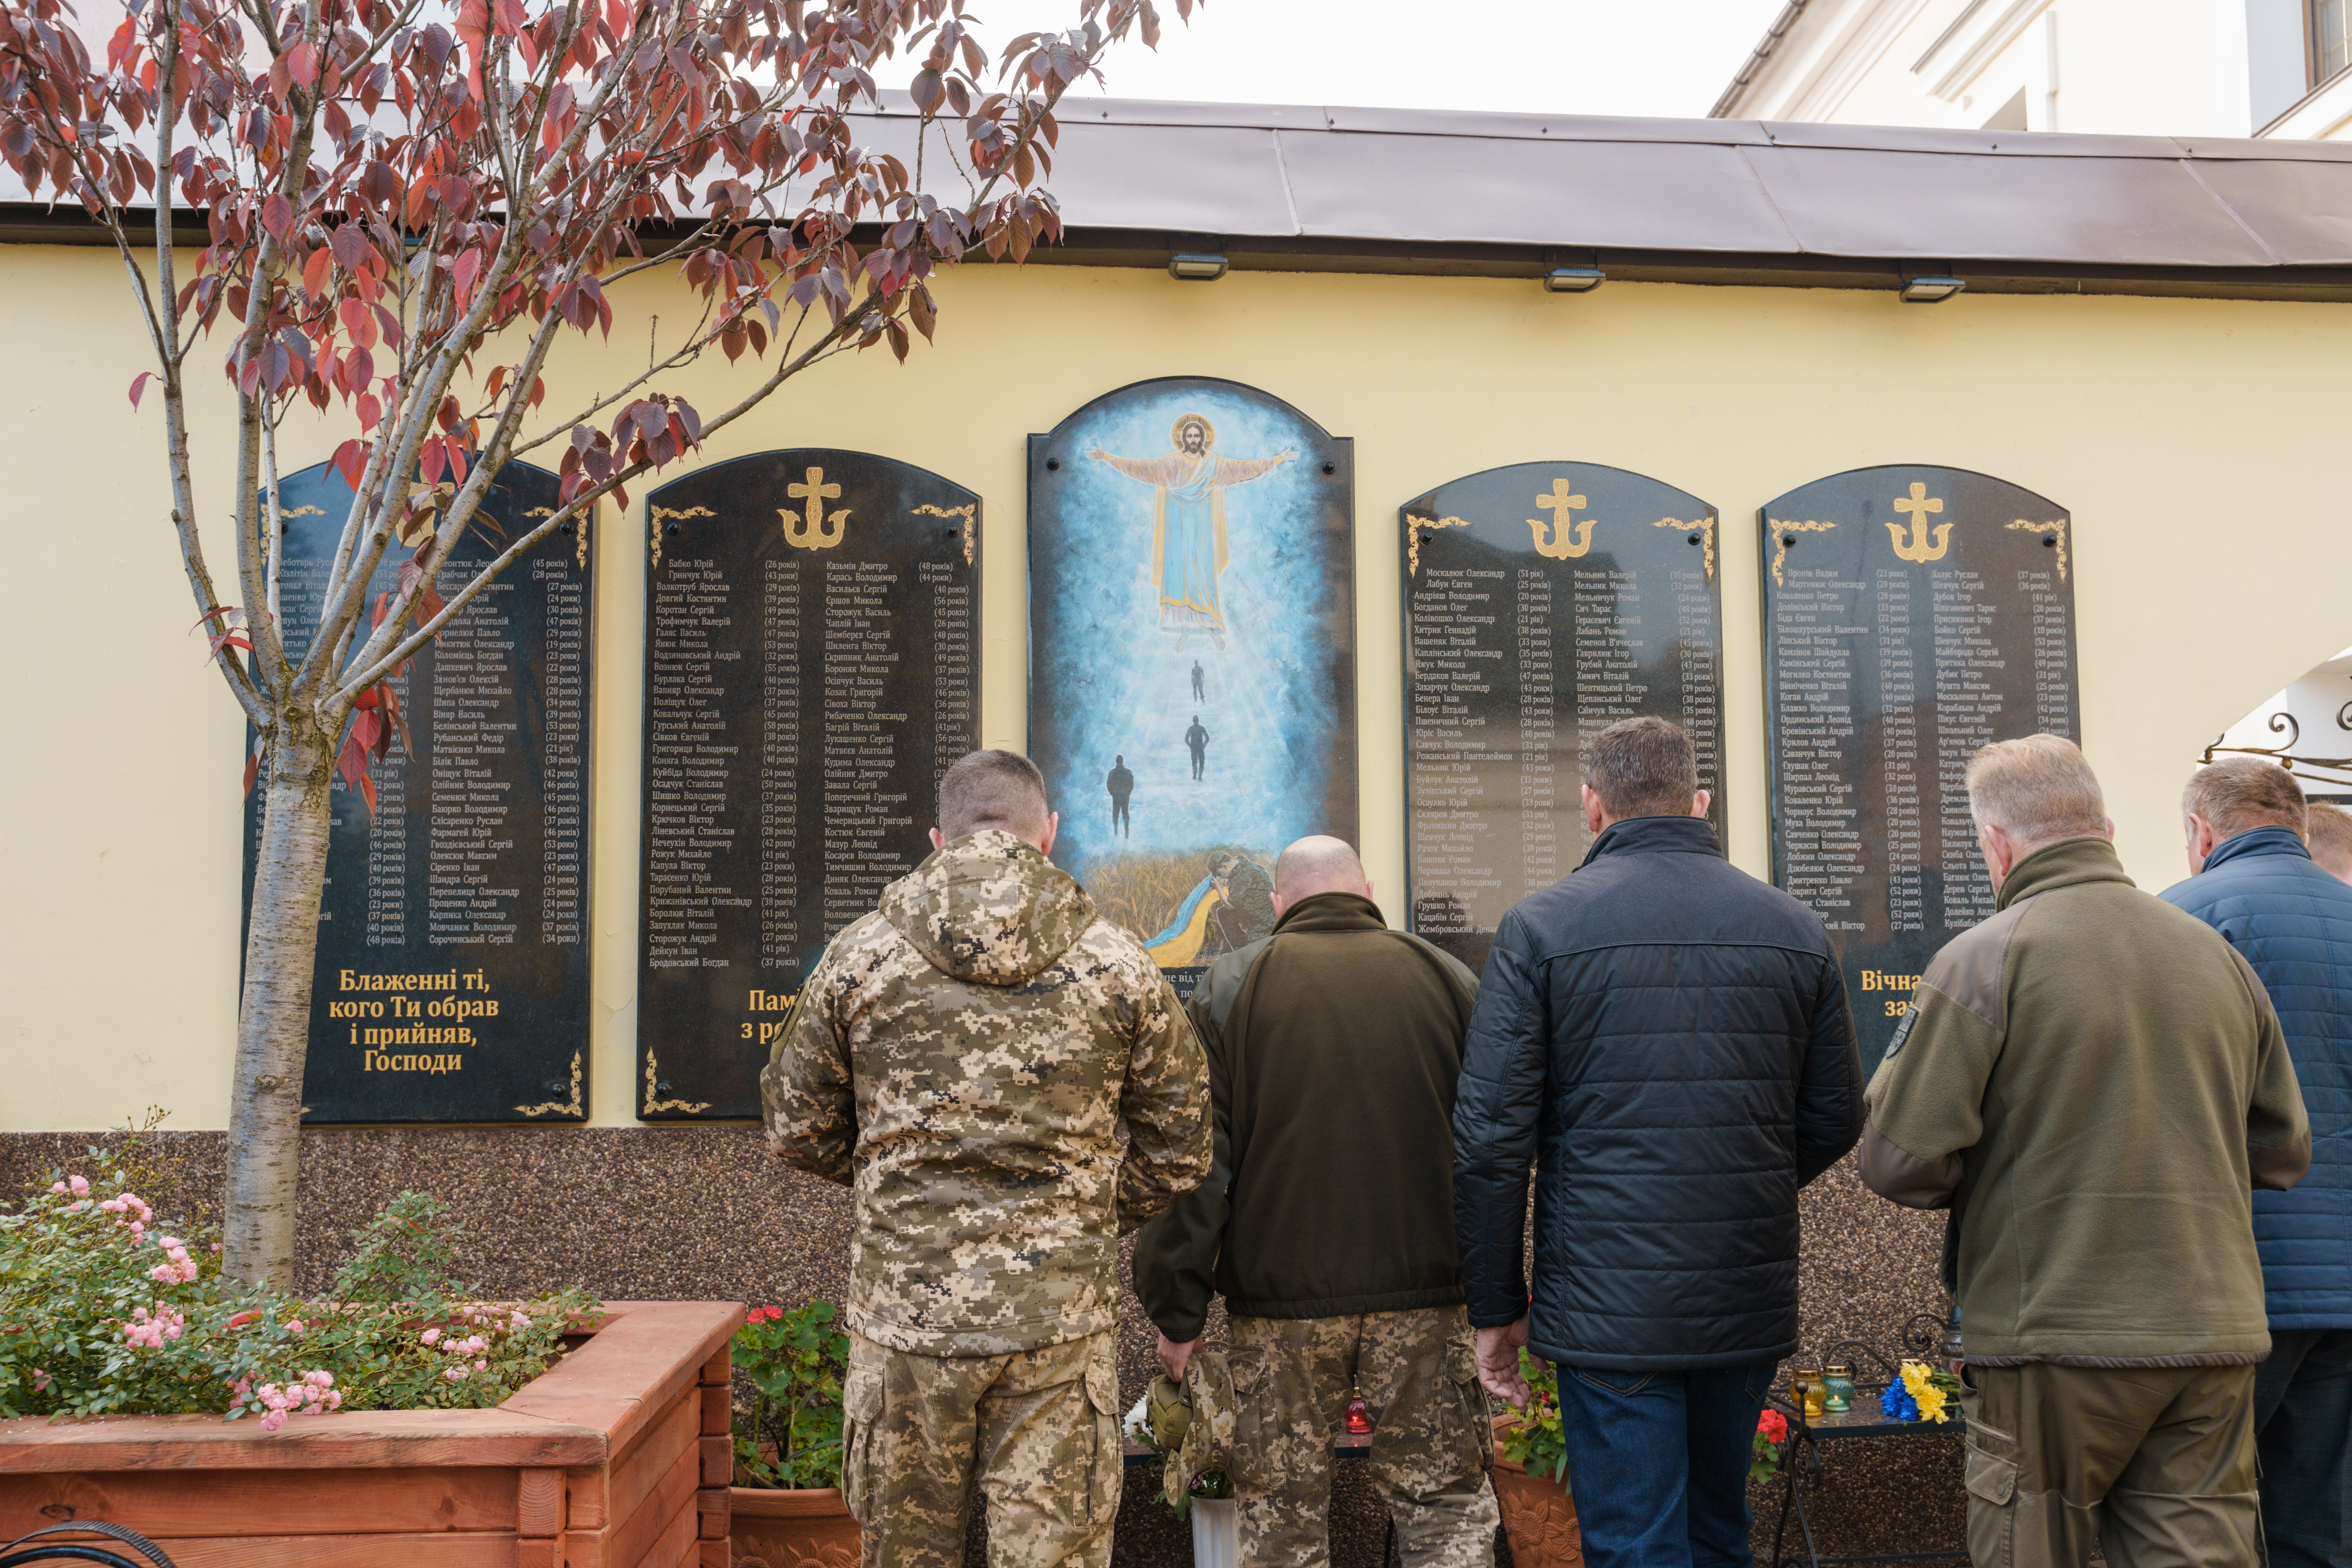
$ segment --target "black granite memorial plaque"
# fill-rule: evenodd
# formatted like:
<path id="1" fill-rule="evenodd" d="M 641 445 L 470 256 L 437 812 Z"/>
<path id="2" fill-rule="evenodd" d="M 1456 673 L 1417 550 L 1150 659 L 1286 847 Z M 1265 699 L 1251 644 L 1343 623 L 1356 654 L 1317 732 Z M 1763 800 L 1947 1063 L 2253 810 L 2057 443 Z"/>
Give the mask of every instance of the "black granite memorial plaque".
<path id="1" fill-rule="evenodd" d="M 1955 934 L 1993 913 L 1993 898 L 1969 816 L 1962 775 L 1972 752 L 1987 742 L 2045 731 L 2080 740 L 2068 512 L 2041 496 L 1987 475 L 1936 466 L 1890 466 L 1843 472 L 1769 501 L 1760 513 L 1774 880 L 1820 913 L 1841 955 L 1867 1072 L 1875 1068 L 1928 959 Z"/>
<path id="2" fill-rule="evenodd" d="M 875 908 L 881 889 L 928 856 L 940 776 L 977 744 L 978 496 L 935 475 L 885 457 L 835 449 L 793 449 L 735 458 L 679 479 L 651 493 L 646 615 L 637 1114 L 647 1120 L 742 1118 L 759 1114 L 758 1079 L 803 983 L 835 934 Z"/>
<path id="3" fill-rule="evenodd" d="M 1107 918 L 1139 938 L 1181 996 L 1213 961 L 1272 930 L 1272 864 L 1286 844 L 1311 833 L 1357 839 L 1351 444 L 1266 392 L 1210 377 L 1170 377 L 1125 386 L 1096 399 L 1029 442 L 1030 744 L 1062 819 L 1053 858 L 1081 881 Z"/>
<path id="4" fill-rule="evenodd" d="M 1401 508 L 1406 699 L 1407 882 L 1412 929 L 1478 970 L 1502 916 L 1517 901 L 1574 870 L 1590 845 L 1579 794 L 1592 737 L 1621 719 L 1654 714 L 1680 725 L 1694 742 L 1700 786 L 1715 795 L 1708 816 L 1722 830 L 1721 611 L 1716 511 L 1705 501 L 1651 478 L 1601 465 L 1550 461 L 1493 468 L 1442 485 Z"/>
<path id="5" fill-rule="evenodd" d="M 589 1014 L 587 776 L 593 566 L 589 534 L 568 525 L 504 573 L 392 680 L 415 752 L 395 740 L 376 768 L 373 814 L 358 788 L 335 779 L 327 878 L 320 910 L 303 1110 L 306 1123 L 578 1121 L 586 1120 Z M 278 605 L 289 648 L 308 647 L 352 493 L 339 475 L 323 464 L 280 481 L 286 521 Z M 558 500 L 555 475 L 511 463 L 435 582 L 446 597 Z M 262 794 L 257 787 L 246 802 L 245 891 L 250 900 L 260 835 Z M 392 589 L 407 549 L 394 545 L 369 585 L 370 598 Z"/>

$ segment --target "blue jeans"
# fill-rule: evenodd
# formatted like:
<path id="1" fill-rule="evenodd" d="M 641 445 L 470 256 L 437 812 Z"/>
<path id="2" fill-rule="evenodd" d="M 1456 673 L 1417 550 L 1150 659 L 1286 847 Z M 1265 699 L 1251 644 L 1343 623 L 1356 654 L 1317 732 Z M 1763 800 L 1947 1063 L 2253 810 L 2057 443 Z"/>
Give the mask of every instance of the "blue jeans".
<path id="1" fill-rule="evenodd" d="M 1747 1476 L 1752 1439 L 1776 1364 L 1770 1361 L 1729 1368 L 1647 1373 L 1602 1371 L 1563 1365 L 1558 1368 L 1562 1425 L 1571 1485 L 1589 1568 L 1751 1568 Z"/>
<path id="2" fill-rule="evenodd" d="M 2352 1560 L 2352 1330 L 2273 1331 L 2272 1355 L 2256 1369 L 2253 1417 L 2261 1467 L 2260 1493 L 2268 1563 L 2274 1568 L 2337 1568 Z"/>

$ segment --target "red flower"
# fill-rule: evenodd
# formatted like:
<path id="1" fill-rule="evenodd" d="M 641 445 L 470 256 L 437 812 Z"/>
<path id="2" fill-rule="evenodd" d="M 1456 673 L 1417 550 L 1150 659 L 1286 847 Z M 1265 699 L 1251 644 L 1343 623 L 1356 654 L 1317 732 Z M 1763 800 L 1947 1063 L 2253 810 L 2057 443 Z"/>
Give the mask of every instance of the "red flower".
<path id="1" fill-rule="evenodd" d="M 754 1308 L 748 1312 L 745 1321 L 747 1324 L 753 1325 L 782 1316 L 782 1309 L 776 1307 L 770 1306 Z"/>
<path id="2" fill-rule="evenodd" d="M 1787 1423 L 1785 1417 L 1778 1411 L 1768 1408 L 1760 1413 L 1757 1431 L 1775 1446 L 1785 1440 L 1787 1434 Z"/>

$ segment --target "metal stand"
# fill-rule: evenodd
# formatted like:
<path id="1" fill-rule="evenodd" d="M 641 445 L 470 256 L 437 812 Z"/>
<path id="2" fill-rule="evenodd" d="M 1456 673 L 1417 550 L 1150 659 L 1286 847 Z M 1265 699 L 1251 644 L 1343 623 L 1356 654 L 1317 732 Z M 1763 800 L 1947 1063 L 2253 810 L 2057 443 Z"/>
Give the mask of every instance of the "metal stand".
<path id="1" fill-rule="evenodd" d="M 1928 1552 L 1822 1556 L 1811 1528 L 1805 1502 L 1806 1482 L 1818 1489 L 1827 1480 L 1820 1444 L 1824 1440 L 1912 1436 L 1953 1433 L 1966 1429 L 1957 1411 L 1947 1424 L 1889 1421 L 1876 1415 L 1878 1396 L 1899 1377 L 1898 1368 L 1873 1347 L 1859 1341 L 1846 1341 L 1829 1348 L 1823 1362 L 1858 1365 L 1864 1358 L 1885 1372 L 1885 1382 L 1855 1387 L 1858 1408 L 1817 1425 L 1807 1420 L 1801 1402 L 1777 1393 L 1768 1397 L 1768 1405 L 1783 1413 L 1791 1429 L 1783 1458 L 1783 1499 L 1776 1529 L 1770 1568 L 1800 1562 L 1811 1568 L 1848 1564 L 1969 1561 L 1965 1547 Z M 1935 1355 L 1946 1324 L 1940 1315 L 1922 1312 L 1906 1321 L 1899 1335 L 1905 1350 L 1918 1359 Z M 1787 1531 L 1792 1514 L 1799 1527 L 1804 1553 L 1801 1559 L 1787 1555 Z"/>

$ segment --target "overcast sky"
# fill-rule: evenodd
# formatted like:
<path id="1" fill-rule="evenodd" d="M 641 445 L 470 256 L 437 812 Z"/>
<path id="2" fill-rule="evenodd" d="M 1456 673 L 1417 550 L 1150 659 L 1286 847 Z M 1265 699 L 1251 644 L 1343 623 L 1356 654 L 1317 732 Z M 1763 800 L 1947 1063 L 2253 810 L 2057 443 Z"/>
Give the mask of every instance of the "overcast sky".
<path id="1" fill-rule="evenodd" d="M 1173 25 L 1173 0 L 1158 0 L 1168 24 L 1157 55 L 1132 40 L 1108 57 L 1102 92 L 1119 97 L 1225 101 L 1693 117 L 1704 116 L 1782 7 L 1783 0 L 1207 0 L 1186 26 Z M 1067 0 L 973 0 L 971 10 L 987 24 L 983 36 L 997 47 L 1021 30 L 1066 27 L 1077 7 Z M 1417 25 L 1444 38 L 1444 48 L 1406 36 Z"/>

